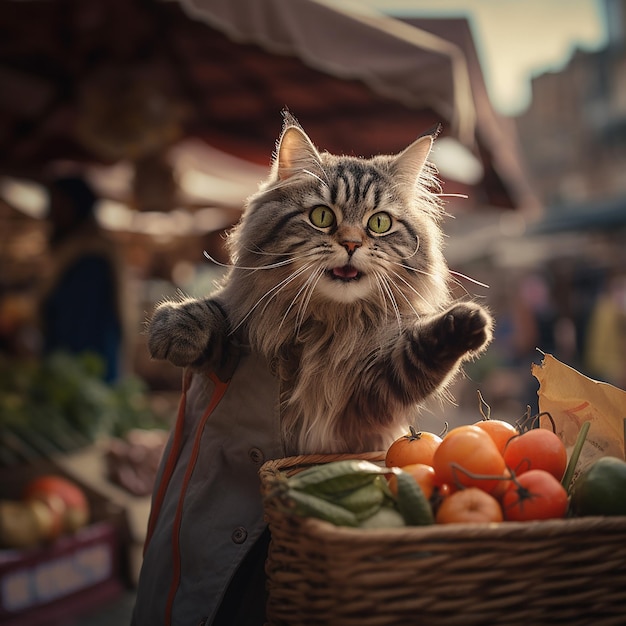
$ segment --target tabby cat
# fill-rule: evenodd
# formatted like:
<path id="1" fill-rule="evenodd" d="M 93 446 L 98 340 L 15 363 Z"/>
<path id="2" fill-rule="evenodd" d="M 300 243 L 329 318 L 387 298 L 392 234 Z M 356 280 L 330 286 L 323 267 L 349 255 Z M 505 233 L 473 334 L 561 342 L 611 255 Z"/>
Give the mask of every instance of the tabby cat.
<path id="1" fill-rule="evenodd" d="M 281 419 L 285 448 L 291 453 L 335 453 L 383 450 L 415 420 L 416 407 L 430 394 L 442 394 L 464 361 L 484 351 L 491 338 L 492 318 L 482 306 L 470 301 L 451 302 L 449 271 L 442 252 L 442 203 L 435 168 L 427 161 L 435 136 L 424 135 L 399 154 L 366 159 L 320 152 L 291 114 L 287 114 L 268 178 L 250 198 L 239 223 L 226 240 L 233 263 L 218 291 L 208 299 L 187 299 L 159 304 L 149 326 L 149 350 L 154 358 L 167 359 L 179 366 L 215 366 L 229 337 L 248 344 L 274 364 L 281 383 Z"/>

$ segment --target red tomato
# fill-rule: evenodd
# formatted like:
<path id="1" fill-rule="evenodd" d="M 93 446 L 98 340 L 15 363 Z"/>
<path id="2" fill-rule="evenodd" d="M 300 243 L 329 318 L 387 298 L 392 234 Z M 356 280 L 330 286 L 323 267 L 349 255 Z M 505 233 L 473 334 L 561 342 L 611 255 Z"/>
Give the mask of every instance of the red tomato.
<path id="1" fill-rule="evenodd" d="M 385 463 L 387 467 L 402 467 L 419 463 L 431 466 L 434 452 L 442 440 L 438 435 L 428 432 L 418 432 L 411 426 L 408 434 L 401 437 L 394 441 L 388 449 L 386 454 Z"/>
<path id="2" fill-rule="evenodd" d="M 534 469 L 524 473 L 511 482 L 508 489 L 504 494 L 501 501 L 505 519 L 509 521 L 525 521 L 561 518 L 565 516 L 568 505 L 568 496 L 566 490 L 552 474 L 544 470 Z"/>
<path id="3" fill-rule="evenodd" d="M 503 458 L 493 440 L 484 430 L 473 425 L 456 427 L 446 435 L 434 454 L 433 465 L 439 484 L 447 483 L 452 486 L 477 487 L 489 493 L 498 492 L 502 487 L 503 480 L 496 478 L 506 475 L 506 466 Z"/>
<path id="4" fill-rule="evenodd" d="M 558 480 L 562 480 L 567 464 L 567 451 L 561 439 L 550 430 L 542 428 L 536 428 L 527 431 L 521 435 L 510 440 L 506 447 L 503 455 L 506 464 L 516 475 L 520 475 L 532 469 L 541 469 L 549 472 Z"/>
<path id="5" fill-rule="evenodd" d="M 502 455 L 507 444 L 512 437 L 519 435 L 519 431 L 510 423 L 502 420 L 490 419 L 484 419 L 475 423 L 474 425 L 486 431 L 494 441 L 500 452 Z"/>

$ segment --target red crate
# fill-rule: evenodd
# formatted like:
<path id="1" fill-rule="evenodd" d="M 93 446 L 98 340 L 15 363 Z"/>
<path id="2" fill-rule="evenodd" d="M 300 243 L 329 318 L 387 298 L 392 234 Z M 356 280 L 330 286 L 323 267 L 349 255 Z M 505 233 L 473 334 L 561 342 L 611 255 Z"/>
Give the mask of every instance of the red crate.
<path id="1" fill-rule="evenodd" d="M 120 540 L 116 526 L 107 520 L 83 528 L 74 534 L 61 537 L 50 545 L 26 550 L 0 550 L 0 623 L 6 626 L 49 626 L 68 623 L 68 617 L 87 611 L 118 595 L 123 589 L 120 573 L 119 544 Z"/>

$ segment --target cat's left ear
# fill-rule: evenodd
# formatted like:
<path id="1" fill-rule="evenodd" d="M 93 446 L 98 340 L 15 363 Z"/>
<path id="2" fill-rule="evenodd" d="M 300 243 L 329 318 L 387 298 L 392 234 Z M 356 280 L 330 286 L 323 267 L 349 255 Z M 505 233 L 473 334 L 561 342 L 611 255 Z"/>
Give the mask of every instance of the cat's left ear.
<path id="1" fill-rule="evenodd" d="M 404 181 L 407 185 L 413 186 L 418 182 L 432 148 L 436 135 L 426 135 L 419 138 L 404 150 L 396 156 L 393 164 L 394 170 L 399 178 Z"/>
<path id="2" fill-rule="evenodd" d="M 273 165 L 273 170 L 276 176 L 280 180 L 285 180 L 297 173 L 307 169 L 314 170 L 318 168 L 321 163 L 321 159 L 317 150 L 302 128 L 298 125 L 292 124 L 287 124 L 282 133 L 278 143 L 275 159 Z"/>

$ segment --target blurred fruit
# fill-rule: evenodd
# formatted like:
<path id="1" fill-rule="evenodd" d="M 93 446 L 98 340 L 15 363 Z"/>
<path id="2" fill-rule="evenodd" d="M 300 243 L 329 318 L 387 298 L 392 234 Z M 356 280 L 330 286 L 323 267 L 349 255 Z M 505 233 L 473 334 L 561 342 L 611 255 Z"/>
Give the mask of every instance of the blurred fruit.
<path id="1" fill-rule="evenodd" d="M 87 498 L 83 490 L 75 483 L 65 478 L 55 475 L 44 475 L 34 479 L 27 484 L 22 494 L 22 501 L 39 500 L 45 503 L 54 511 L 59 511 L 61 518 L 61 531 L 73 532 L 89 523 L 90 510 Z"/>
<path id="2" fill-rule="evenodd" d="M 49 531 L 49 526 L 52 522 L 51 514 L 45 504 L 39 502 L 36 507 L 28 506 L 25 502 L 15 501 L 0 501 L 0 548 L 31 548 L 41 542 Z"/>

